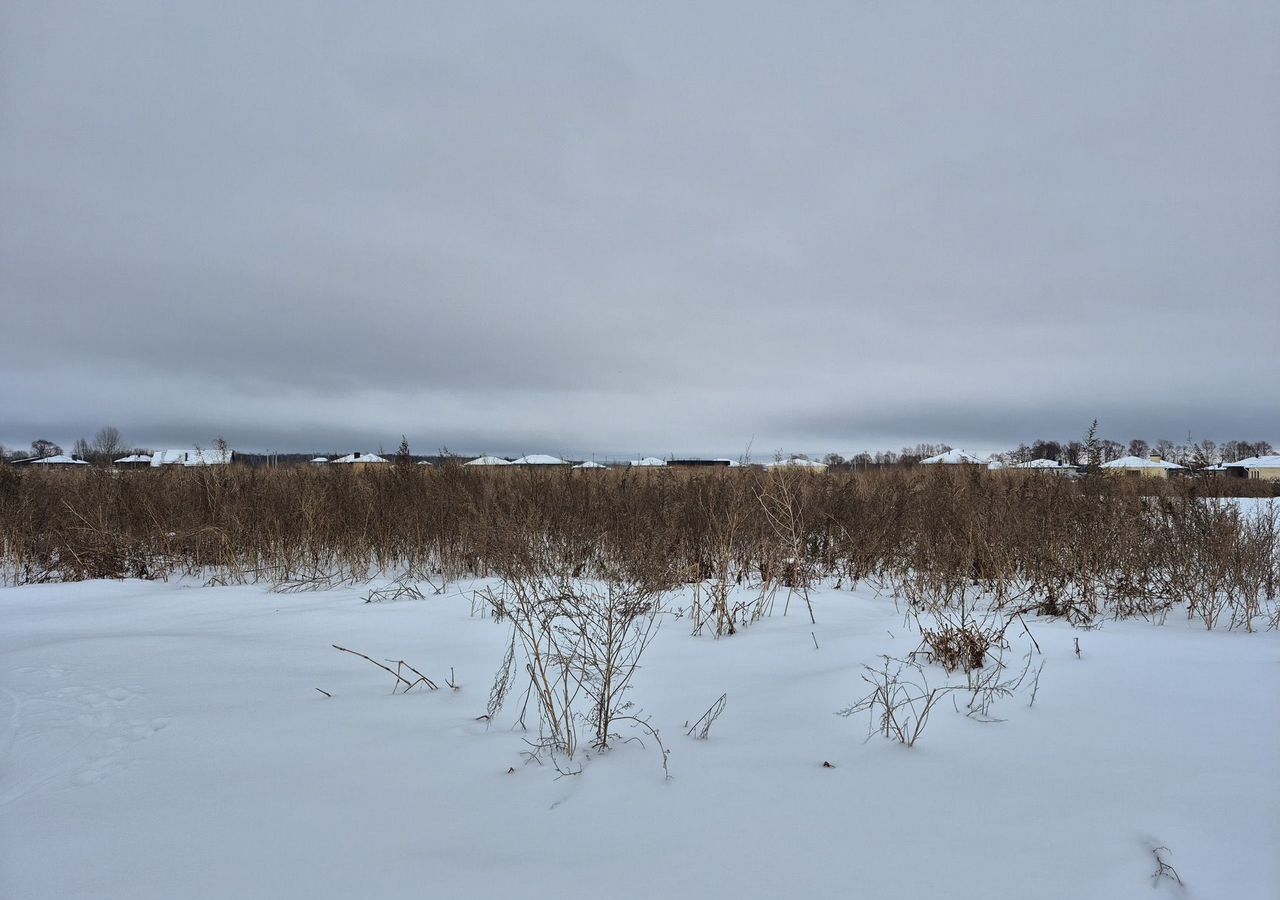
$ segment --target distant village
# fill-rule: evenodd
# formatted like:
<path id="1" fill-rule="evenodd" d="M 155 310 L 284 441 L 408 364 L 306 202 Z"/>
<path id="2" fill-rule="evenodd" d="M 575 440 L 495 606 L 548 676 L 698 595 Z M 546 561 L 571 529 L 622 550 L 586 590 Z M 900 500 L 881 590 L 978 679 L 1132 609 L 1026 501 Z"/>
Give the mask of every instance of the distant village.
<path id="1" fill-rule="evenodd" d="M 33 440 L 29 450 L 0 450 L 0 464 L 45 469 L 75 469 L 93 467 L 119 471 L 235 465 L 276 467 L 293 466 L 368 468 L 396 465 L 433 466 L 454 465 L 481 468 L 562 468 L 580 471 L 737 468 L 798 469 L 814 472 L 857 471 L 918 466 L 959 466 L 1041 473 L 1071 478 L 1093 468 L 1103 474 L 1153 478 L 1188 477 L 1226 477 L 1280 481 L 1280 456 L 1268 441 L 1229 441 L 1221 445 L 1209 440 L 1179 446 L 1164 440 L 1152 445 L 1138 438 L 1126 445 L 1095 437 L 1096 423 L 1084 440 L 1064 443 L 1040 440 L 1005 452 L 983 455 L 942 444 L 921 444 L 899 451 L 863 452 L 847 458 L 833 452 L 818 459 L 802 454 L 775 453 L 770 461 L 723 457 L 649 457 L 615 460 L 575 459 L 537 453 L 518 457 L 454 455 L 446 451 L 428 456 L 411 454 L 405 440 L 394 454 L 358 451 L 320 455 L 239 452 L 219 438 L 208 447 L 152 449 L 127 447 L 116 428 L 102 428 L 93 441 L 77 440 L 70 454 L 52 440 Z"/>

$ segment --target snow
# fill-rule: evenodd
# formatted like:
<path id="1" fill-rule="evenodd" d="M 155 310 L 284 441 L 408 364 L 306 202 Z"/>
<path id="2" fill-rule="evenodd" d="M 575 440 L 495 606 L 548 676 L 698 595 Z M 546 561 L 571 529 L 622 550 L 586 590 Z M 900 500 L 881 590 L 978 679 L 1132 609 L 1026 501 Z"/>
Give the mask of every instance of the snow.
<path id="1" fill-rule="evenodd" d="M 155 467 L 160 467 L 168 465 L 178 465 L 192 467 L 229 464 L 232 459 L 232 451 L 228 449 L 206 448 L 197 447 L 190 450 L 180 449 L 168 449 L 156 451 L 150 458 L 150 466 Z"/>
<path id="2" fill-rule="evenodd" d="M 327 457 L 321 456 L 313 458 L 309 461 L 314 464 L 327 464 L 329 461 Z"/>
<path id="3" fill-rule="evenodd" d="M 1056 460 L 1044 459 L 1037 459 L 1026 462 L 1016 464 L 1012 468 L 1027 469 L 1074 469 L 1075 467 L 1062 464 Z"/>
<path id="4" fill-rule="evenodd" d="M 28 465 L 88 465 L 87 461 L 75 459 L 66 455 L 60 454 L 51 456 L 18 461 Z"/>
<path id="5" fill-rule="evenodd" d="M 155 452 L 151 457 L 150 464 L 153 467 L 160 467 L 166 465 L 184 465 L 187 458 L 187 451 L 184 449 L 163 449 Z"/>
<path id="6" fill-rule="evenodd" d="M 372 463 L 387 463 L 388 460 L 376 454 L 356 452 L 333 460 L 332 463 L 337 464 Z"/>
<path id="7" fill-rule="evenodd" d="M 866 693 L 861 666 L 914 649 L 918 641 L 891 600 L 869 589 L 815 591 L 816 626 L 793 605 L 725 639 L 690 637 L 686 619 L 668 618 L 644 658 L 631 698 L 664 734 L 673 779 L 664 781 L 655 746 L 626 743 L 588 760 L 581 775 L 559 778 L 549 766 L 526 763 L 517 691 L 491 728 L 479 721 L 508 639 L 507 625 L 471 615 L 470 590 L 493 582 L 459 583 L 429 600 L 365 604 L 370 587 L 278 595 L 264 587 L 123 581 L 0 588 L 0 895 L 11 899 L 203 898 L 664 897 L 1109 898 L 1176 895 L 1151 886 L 1152 846 L 1166 846 L 1190 897 L 1272 898 L 1279 889 L 1280 633 L 1207 632 L 1173 615 L 1165 626 L 1125 620 L 1083 632 L 1058 621 L 1028 620 L 1046 662 L 1033 708 L 1021 694 L 993 710 L 1003 722 L 979 723 L 942 703 L 913 749 L 866 736 L 866 720 L 833 715 Z M 452 667 L 459 689 L 391 695 L 387 673 L 329 646 L 335 643 L 381 658 L 403 658 L 443 685 Z M 683 730 L 725 692 L 728 706 L 703 742 Z M 1017 626 L 1009 633 L 1019 654 L 1030 645 Z"/>
<path id="8" fill-rule="evenodd" d="M 588 460 L 572 467 L 575 469 L 606 469 L 610 467 L 593 461 Z"/>
<path id="9" fill-rule="evenodd" d="M 789 459 L 773 461 L 767 464 L 765 468 L 802 468 L 818 470 L 825 470 L 829 467 L 826 464 L 799 457 L 789 458 Z"/>
<path id="10" fill-rule="evenodd" d="M 1181 469 L 1185 467 L 1163 460 L 1157 460 L 1128 455 L 1103 464 L 1100 468 L 1109 469 L 1135 469 L 1148 468 Z"/>
<path id="11" fill-rule="evenodd" d="M 232 453 L 229 449 L 219 450 L 215 448 L 195 448 L 187 453 L 184 465 L 190 467 L 230 464 L 232 458 Z"/>
<path id="12" fill-rule="evenodd" d="M 151 456 L 143 454 L 133 454 L 122 458 L 114 460 L 114 464 L 137 464 L 150 463 L 152 458 Z"/>
<path id="13" fill-rule="evenodd" d="M 1249 469 L 1280 468 L 1280 455 L 1267 455 L 1265 456 L 1256 456 L 1225 464 L 1223 467 L 1228 468 L 1237 467 Z"/>
<path id="14" fill-rule="evenodd" d="M 633 467 L 664 467 L 668 464 L 664 460 L 654 457 L 646 457 L 638 460 L 632 460 L 628 462 L 628 466 Z"/>
<path id="15" fill-rule="evenodd" d="M 482 456 L 463 464 L 470 466 L 505 466 L 513 464 L 508 460 L 492 456 Z"/>
<path id="16" fill-rule="evenodd" d="M 959 449 L 952 450 L 921 460 L 919 464 L 947 464 L 951 465 L 962 464 L 986 465 L 987 461 Z"/>
<path id="17" fill-rule="evenodd" d="M 530 454 L 522 457 L 514 461 L 513 465 L 539 466 L 546 465 L 570 465 L 566 461 L 554 456 L 543 454 Z"/>

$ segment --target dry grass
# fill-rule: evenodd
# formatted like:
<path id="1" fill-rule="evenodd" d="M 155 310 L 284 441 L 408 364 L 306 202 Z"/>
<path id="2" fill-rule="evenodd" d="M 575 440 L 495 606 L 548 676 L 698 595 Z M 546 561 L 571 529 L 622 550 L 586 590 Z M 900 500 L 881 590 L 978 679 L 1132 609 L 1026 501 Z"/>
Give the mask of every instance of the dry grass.
<path id="1" fill-rule="evenodd" d="M 555 572 L 556 577 L 638 583 L 660 592 L 688 582 L 698 586 L 693 627 L 725 636 L 771 610 L 776 598 L 808 602 L 810 586 L 823 579 L 844 587 L 865 581 L 891 589 L 918 614 L 958 609 L 978 595 L 987 609 L 1037 612 L 1089 623 L 1106 614 L 1161 619 L 1178 603 L 1203 624 L 1252 628 L 1273 613 L 1279 567 L 1274 521 L 1243 516 L 1235 504 L 1205 496 L 1228 488 L 1258 492 L 1268 485 L 1088 478 L 1077 482 L 1043 476 L 938 468 L 852 474 L 743 470 L 684 473 L 482 471 L 447 465 L 437 470 L 253 469 L 237 467 L 141 472 L 39 472 L 0 468 L 0 575 L 7 584 L 108 577 L 200 577 L 224 583 L 262 581 L 294 590 L 365 581 L 381 573 L 441 587 L 457 577 Z"/>

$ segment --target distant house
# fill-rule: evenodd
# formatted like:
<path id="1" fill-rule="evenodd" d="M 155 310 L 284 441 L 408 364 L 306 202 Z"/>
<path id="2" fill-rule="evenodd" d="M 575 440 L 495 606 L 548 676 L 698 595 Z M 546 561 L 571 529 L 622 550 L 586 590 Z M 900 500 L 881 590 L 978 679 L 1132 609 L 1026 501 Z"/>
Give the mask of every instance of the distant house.
<path id="1" fill-rule="evenodd" d="M 530 454 L 522 457 L 513 461 L 512 465 L 533 467 L 554 466 L 566 466 L 571 465 L 566 461 L 557 457 L 545 454 Z"/>
<path id="2" fill-rule="evenodd" d="M 771 470 L 778 469 L 801 469 L 814 472 L 826 472 L 828 465 L 801 457 L 793 457 L 788 459 L 775 461 L 766 464 L 766 468 Z"/>
<path id="3" fill-rule="evenodd" d="M 1134 477 L 1167 478 L 1171 472 L 1181 470 L 1185 471 L 1185 467 L 1165 461 L 1160 456 L 1153 456 L 1146 458 L 1128 455 L 1101 465 L 1104 474 L 1111 475 L 1125 475 Z"/>
<path id="4" fill-rule="evenodd" d="M 919 465 L 962 465 L 987 466 L 987 461 L 960 449 L 953 449 L 946 452 L 921 460 Z"/>
<path id="5" fill-rule="evenodd" d="M 417 465 L 420 466 L 433 467 L 433 464 L 429 461 L 425 460 L 417 461 Z"/>
<path id="6" fill-rule="evenodd" d="M 89 466 L 88 462 L 65 455 L 59 454 L 54 456 L 30 458 L 19 460 L 15 460 L 13 464 L 20 464 L 44 469 L 53 468 L 69 469 L 81 466 Z"/>
<path id="7" fill-rule="evenodd" d="M 167 466 L 181 466 L 185 465 L 188 451 L 184 449 L 166 449 L 159 450 L 152 454 L 149 466 L 157 468 Z"/>
<path id="8" fill-rule="evenodd" d="M 156 451 L 150 458 L 149 466 L 158 468 L 168 466 L 198 467 L 230 464 L 233 460 L 233 451 L 226 449 L 206 449 L 194 448 L 190 450 L 178 449 L 169 449 Z"/>
<path id="9" fill-rule="evenodd" d="M 383 464 L 389 464 L 388 460 L 378 454 L 354 452 L 345 456 L 334 459 L 330 464 L 337 465 L 347 465 L 355 469 L 360 469 Z"/>
<path id="10" fill-rule="evenodd" d="M 233 460 L 233 452 L 229 449 L 206 449 L 196 448 L 187 452 L 184 463 L 185 467 L 197 467 L 230 464 Z"/>
<path id="11" fill-rule="evenodd" d="M 329 459 L 324 456 L 319 456 L 311 459 L 309 462 L 312 465 L 325 465 L 329 463 Z"/>
<path id="12" fill-rule="evenodd" d="M 467 466 L 488 467 L 509 466 L 513 464 L 508 460 L 498 457 L 485 455 L 475 458 L 463 464 Z"/>
<path id="13" fill-rule="evenodd" d="M 1037 459 L 1017 464 L 1010 467 L 1014 469 L 1072 477 L 1077 474 L 1077 466 L 1063 464 L 1056 460 L 1044 459 Z"/>
<path id="14" fill-rule="evenodd" d="M 646 457 L 641 459 L 628 461 L 627 466 L 630 468 L 665 468 L 667 465 L 666 461 L 655 457 Z"/>
<path id="15" fill-rule="evenodd" d="M 113 465 L 118 467 L 127 469 L 144 468 L 150 466 L 152 457 L 146 454 L 132 454 L 125 457 L 114 460 Z"/>
<path id="16" fill-rule="evenodd" d="M 709 459 L 691 458 L 686 458 L 682 459 L 672 459 L 667 462 L 667 466 L 673 468 L 706 468 L 727 467 L 737 465 L 734 461 L 724 458 Z"/>
<path id="17" fill-rule="evenodd" d="M 608 466 L 589 460 L 573 466 L 572 468 L 576 470 L 593 470 L 597 471 L 604 470 L 609 470 Z"/>
<path id="18" fill-rule="evenodd" d="M 1252 457 L 1223 465 L 1224 474 L 1228 477 L 1274 481 L 1280 481 L 1280 455 L 1265 455 Z"/>

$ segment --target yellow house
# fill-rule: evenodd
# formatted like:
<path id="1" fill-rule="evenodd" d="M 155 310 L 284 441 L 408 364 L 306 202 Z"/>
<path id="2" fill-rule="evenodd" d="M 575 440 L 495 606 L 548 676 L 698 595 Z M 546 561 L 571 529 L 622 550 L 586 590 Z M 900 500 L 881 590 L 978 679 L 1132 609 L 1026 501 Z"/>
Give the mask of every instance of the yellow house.
<path id="1" fill-rule="evenodd" d="M 1167 478 L 1171 471 L 1184 470 L 1185 467 L 1165 461 L 1159 456 L 1144 458 L 1133 456 L 1126 456 L 1104 464 L 1100 467 L 1105 475 L 1119 475 L 1156 478 Z"/>
<path id="2" fill-rule="evenodd" d="M 1268 455 L 1248 458 L 1223 465 L 1224 474 L 1228 476 L 1271 481 L 1280 481 L 1280 455 Z"/>

